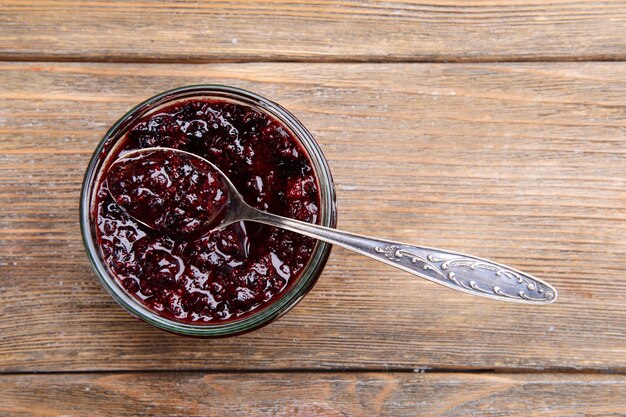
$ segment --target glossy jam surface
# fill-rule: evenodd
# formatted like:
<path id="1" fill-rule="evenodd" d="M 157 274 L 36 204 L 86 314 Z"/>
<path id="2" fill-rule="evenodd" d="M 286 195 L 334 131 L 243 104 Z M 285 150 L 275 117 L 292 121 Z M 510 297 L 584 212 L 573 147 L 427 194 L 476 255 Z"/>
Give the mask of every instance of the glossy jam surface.
<path id="1" fill-rule="evenodd" d="M 254 223 L 240 222 L 196 239 L 168 232 L 168 226 L 156 231 L 134 221 L 112 198 L 103 179 L 97 186 L 92 215 L 98 243 L 103 260 L 125 289 L 159 315 L 184 323 L 212 325 L 250 315 L 277 300 L 297 279 L 311 256 L 315 243 L 312 239 L 279 229 Z M 131 128 L 114 157 L 136 149 L 160 146 L 184 150 L 207 159 L 224 172 L 250 205 L 263 210 L 304 221 L 317 223 L 320 200 L 318 182 L 309 159 L 300 143 L 278 120 L 247 106 L 212 100 L 189 100 L 165 107 L 141 120 Z M 183 215 L 174 222 L 178 225 L 194 218 Z M 182 210 L 187 214 L 195 212 L 192 204 Z M 129 187 L 128 192 L 140 194 Z M 155 212 L 155 222 L 161 213 Z"/>
<path id="2" fill-rule="evenodd" d="M 107 172 L 107 186 L 116 203 L 135 219 L 158 231 L 179 239 L 190 239 L 199 238 L 218 225 L 224 213 L 228 209 L 229 193 L 221 174 L 205 160 L 194 155 L 167 148 L 136 152 L 118 159 Z"/>

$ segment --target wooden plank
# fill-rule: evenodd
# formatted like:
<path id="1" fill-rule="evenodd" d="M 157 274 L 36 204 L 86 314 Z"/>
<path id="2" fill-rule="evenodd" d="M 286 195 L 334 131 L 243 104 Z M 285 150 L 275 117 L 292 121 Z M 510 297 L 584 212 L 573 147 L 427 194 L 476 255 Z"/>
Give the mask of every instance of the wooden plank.
<path id="1" fill-rule="evenodd" d="M 142 0 L 114 0 L 92 1 L 70 0 L 0 0 L 0 60 L 65 60 L 143 62 L 195 62 L 272 60 L 301 61 L 401 61 L 591 60 L 622 60 L 626 58 L 626 2 L 619 1 L 559 0 L 554 1 L 526 0 L 452 1 L 448 0 L 346 1 L 295 2 L 282 0 L 260 2 L 243 0 L 214 2 Z"/>
<path id="2" fill-rule="evenodd" d="M 0 377 L 0 412 L 5 416 L 77 416 L 88 415 L 94 417 L 115 415 L 186 416 L 226 415 L 233 416 L 392 416 L 396 417 L 409 416 L 525 416 L 623 416 L 626 409 L 626 377 L 620 375 L 496 374 L 443 374 L 381 373 L 265 374 L 139 373 L 109 374 L 16 375 Z"/>
<path id="3" fill-rule="evenodd" d="M 0 371 L 295 368 L 324 369 L 502 368 L 626 370 L 626 265 L 626 63 L 492 65 L 402 64 L 232 64 L 210 65 L 0 64 L 0 315 Z M 101 288 L 84 254 L 78 228 L 78 198 L 82 175 L 92 150 L 105 130 L 132 105 L 152 94 L 177 85 L 218 81 L 258 91 L 291 109 L 317 137 L 333 169 L 338 195 L 340 228 L 470 253 L 508 263 L 552 282 L 560 291 L 560 300 L 550 307 L 529 307 L 475 298 L 429 283 L 336 248 L 315 290 L 293 311 L 273 325 L 241 337 L 211 341 L 190 339 L 164 333 L 126 315 Z"/>

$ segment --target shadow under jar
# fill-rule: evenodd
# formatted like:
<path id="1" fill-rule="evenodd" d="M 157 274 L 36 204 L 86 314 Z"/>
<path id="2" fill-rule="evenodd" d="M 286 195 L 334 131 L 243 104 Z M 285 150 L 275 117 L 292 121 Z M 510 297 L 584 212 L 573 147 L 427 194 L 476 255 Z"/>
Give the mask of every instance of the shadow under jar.
<path id="1" fill-rule="evenodd" d="M 130 218 L 110 197 L 105 179 L 107 170 L 116 159 L 131 150 L 159 146 L 181 149 L 201 156 L 216 164 L 233 182 L 250 205 L 277 214 L 330 227 L 336 226 L 335 192 L 328 164 L 313 137 L 296 118 L 280 106 L 251 92 L 232 87 L 213 85 L 197 85 L 168 91 L 146 100 L 124 116 L 106 133 L 93 154 L 84 178 L 80 206 L 80 221 L 83 240 L 90 260 L 102 284 L 118 303 L 133 315 L 167 331 L 194 336 L 215 337 L 231 336 L 256 329 L 276 319 L 296 305 L 314 285 L 323 269 L 331 249 L 330 245 L 288 231 L 250 222 L 241 222 L 211 233 L 197 240 L 186 239 L 152 230 Z"/>

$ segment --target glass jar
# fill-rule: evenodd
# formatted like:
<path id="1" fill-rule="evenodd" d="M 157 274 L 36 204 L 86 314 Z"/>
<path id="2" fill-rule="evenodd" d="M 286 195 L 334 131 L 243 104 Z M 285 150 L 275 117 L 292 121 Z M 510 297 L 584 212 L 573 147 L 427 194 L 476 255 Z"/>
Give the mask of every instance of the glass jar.
<path id="1" fill-rule="evenodd" d="M 313 137 L 295 117 L 281 106 L 258 95 L 238 88 L 218 85 L 197 85 L 179 88 L 162 93 L 143 102 L 128 112 L 110 128 L 98 145 L 88 165 L 83 182 L 80 204 L 80 221 L 82 237 L 88 256 L 95 271 L 102 284 L 115 300 L 132 315 L 166 331 L 193 336 L 210 337 L 223 337 L 236 335 L 256 329 L 280 317 L 292 308 L 312 289 L 323 269 L 330 253 L 331 245 L 318 241 L 307 264 L 297 279 L 291 286 L 268 305 L 242 318 L 222 323 L 197 325 L 178 322 L 161 316 L 151 310 L 125 291 L 103 260 L 97 243 L 92 210 L 96 185 L 104 173 L 102 167 L 108 166 L 116 148 L 129 131 L 140 119 L 176 102 L 196 98 L 214 98 L 251 107 L 281 122 L 300 142 L 307 153 L 319 182 L 320 199 L 319 224 L 329 227 L 336 227 L 336 218 L 335 191 L 330 170 L 324 155 Z"/>

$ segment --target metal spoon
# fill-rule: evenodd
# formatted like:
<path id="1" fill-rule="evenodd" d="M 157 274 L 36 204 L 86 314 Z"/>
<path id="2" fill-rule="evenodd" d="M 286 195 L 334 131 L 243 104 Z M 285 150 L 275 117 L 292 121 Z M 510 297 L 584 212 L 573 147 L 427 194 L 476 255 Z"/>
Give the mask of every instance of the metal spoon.
<path id="1" fill-rule="evenodd" d="M 192 158 L 201 165 L 206 164 L 221 176 L 229 199 L 228 208 L 215 224 L 207 225 L 204 234 L 243 220 L 257 222 L 285 229 L 340 246 L 438 284 L 467 293 L 499 300 L 531 304 L 552 304 L 557 298 L 557 290 L 546 282 L 513 268 L 487 260 L 472 256 L 450 251 L 408 244 L 360 235 L 299 221 L 258 210 L 248 205 L 227 176 L 212 163 L 194 154 L 179 150 L 167 148 L 146 148 L 127 153 L 113 163 L 109 171 L 117 164 L 131 158 L 135 160 L 142 157 L 148 158 L 156 152 L 165 152 L 172 156 L 183 156 L 188 159 Z M 148 227 L 155 227 L 147 224 L 145 219 L 135 218 L 126 208 L 123 199 L 111 192 L 114 199 L 133 218 Z"/>

